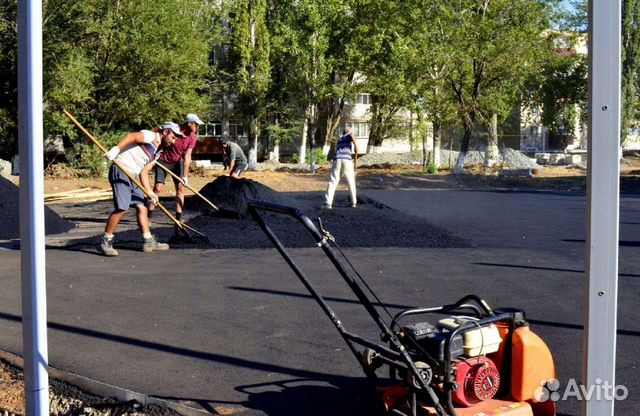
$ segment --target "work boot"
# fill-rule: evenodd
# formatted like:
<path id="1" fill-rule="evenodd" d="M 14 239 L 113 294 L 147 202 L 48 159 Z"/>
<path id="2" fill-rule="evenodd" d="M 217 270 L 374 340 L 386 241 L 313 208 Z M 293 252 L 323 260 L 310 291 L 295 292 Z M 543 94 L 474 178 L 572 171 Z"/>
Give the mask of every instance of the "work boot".
<path id="1" fill-rule="evenodd" d="M 143 252 L 148 253 L 158 251 L 164 251 L 169 250 L 169 245 L 165 243 L 162 243 L 158 242 L 154 236 L 151 236 L 151 237 L 144 239 L 143 248 Z"/>
<path id="2" fill-rule="evenodd" d="M 114 237 L 107 237 L 103 235 L 103 236 L 98 247 L 99 252 L 107 256 L 111 257 L 116 256 L 118 255 L 118 251 L 113 248 L 113 243 Z"/>

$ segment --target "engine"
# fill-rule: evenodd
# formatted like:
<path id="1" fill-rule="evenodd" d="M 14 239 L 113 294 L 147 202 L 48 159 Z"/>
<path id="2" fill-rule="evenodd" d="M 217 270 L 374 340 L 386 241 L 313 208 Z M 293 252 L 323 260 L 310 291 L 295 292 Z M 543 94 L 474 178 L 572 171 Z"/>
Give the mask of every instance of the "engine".
<path id="1" fill-rule="evenodd" d="M 481 327 L 478 323 L 478 328 L 457 335 L 452 338 L 449 346 L 451 362 L 451 371 L 454 376 L 455 384 L 452 396 L 454 401 L 458 406 L 467 407 L 472 406 L 495 397 L 500 387 L 500 370 L 494 361 L 486 355 L 497 353 L 502 340 L 496 324 Z M 431 378 L 432 384 L 436 385 L 444 380 L 443 365 L 445 358 L 446 341 L 450 332 L 461 325 L 475 320 L 469 317 L 451 317 L 440 320 L 435 326 L 428 322 L 422 322 L 404 326 L 399 334 L 412 355 L 419 357 L 420 362 L 427 360 L 436 360 L 439 365 L 433 366 Z"/>

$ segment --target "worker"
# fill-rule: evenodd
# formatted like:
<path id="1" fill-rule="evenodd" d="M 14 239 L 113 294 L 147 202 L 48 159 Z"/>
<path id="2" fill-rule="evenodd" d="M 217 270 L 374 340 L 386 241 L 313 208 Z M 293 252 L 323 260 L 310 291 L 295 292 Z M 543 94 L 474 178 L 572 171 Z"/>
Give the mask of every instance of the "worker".
<path id="1" fill-rule="evenodd" d="M 154 193 L 150 184 L 149 174 L 155 163 L 156 154 L 160 148 L 171 149 L 178 137 L 182 137 L 182 133 L 178 124 L 171 122 L 166 122 L 161 127 L 127 134 L 105 154 L 108 160 L 117 162 L 130 174 L 135 178 L 139 178 L 141 184 L 152 198 L 146 199 L 143 191 L 114 163 L 110 168 L 109 179 L 113 193 L 114 209 L 107 221 L 104 233 L 98 247 L 99 252 L 107 256 L 117 256 L 118 252 L 113 246 L 115 229 L 120 221 L 127 213 L 131 206 L 136 207 L 137 219 L 143 238 L 142 250 L 147 253 L 151 252 L 169 250 L 169 245 L 157 241 L 150 231 L 148 216 L 148 206 L 158 204 L 158 195 Z"/>
<path id="2" fill-rule="evenodd" d="M 161 152 L 158 162 L 176 175 L 173 179 L 176 191 L 175 202 L 175 216 L 177 220 L 181 220 L 184 206 L 185 185 L 188 185 L 188 180 L 192 159 L 192 152 L 196 145 L 198 138 L 197 134 L 198 126 L 202 124 L 201 119 L 195 114 L 188 114 L 185 118 L 184 123 L 180 126 L 183 135 L 177 138 L 174 146 Z M 160 194 L 164 186 L 168 173 L 157 165 L 154 169 L 155 182 L 154 187 L 154 193 Z"/>
<path id="3" fill-rule="evenodd" d="M 323 208 L 331 210 L 335 192 L 340 180 L 341 171 L 343 171 L 346 178 L 350 194 L 351 207 L 355 208 L 357 204 L 355 173 L 355 164 L 357 161 L 357 149 L 356 142 L 352 133 L 351 127 L 347 127 L 343 130 L 343 134 L 336 143 L 335 155 L 332 162 L 331 172 L 327 190 L 325 196 L 325 203 Z M 355 155 L 355 161 L 353 156 L 352 158 L 352 153 Z"/>
<path id="4" fill-rule="evenodd" d="M 223 148 L 223 158 L 227 158 L 229 166 L 228 167 L 228 175 L 235 178 L 239 178 L 243 172 L 247 169 L 248 165 L 246 156 L 240 146 L 235 143 L 230 141 L 225 136 L 221 137 L 220 142 Z"/>

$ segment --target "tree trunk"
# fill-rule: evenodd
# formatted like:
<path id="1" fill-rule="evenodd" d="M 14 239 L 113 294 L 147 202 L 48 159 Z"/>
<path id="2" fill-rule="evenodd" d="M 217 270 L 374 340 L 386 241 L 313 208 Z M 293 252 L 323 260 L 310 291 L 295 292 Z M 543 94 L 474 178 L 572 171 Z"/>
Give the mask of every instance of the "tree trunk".
<path id="1" fill-rule="evenodd" d="M 310 144 L 310 173 L 313 174 L 315 173 L 316 162 L 315 153 L 316 138 L 317 124 L 317 105 L 313 103 L 310 107 L 309 120 L 308 136 L 308 140 Z"/>
<path id="2" fill-rule="evenodd" d="M 441 167 L 441 149 L 442 129 L 442 125 L 438 120 L 433 123 L 433 162 L 436 167 L 439 168 Z"/>
<path id="3" fill-rule="evenodd" d="M 486 145 L 485 152 L 485 167 L 491 167 L 495 165 L 498 161 L 499 155 L 498 142 L 497 119 L 497 114 L 493 113 L 490 132 Z"/>
<path id="4" fill-rule="evenodd" d="M 466 125 L 464 127 L 464 132 L 461 143 L 459 155 L 456 162 L 455 166 L 453 170 L 453 174 L 459 174 L 463 173 L 464 165 L 464 161 L 468 152 L 471 139 L 473 133 L 471 128 Z"/>
<path id="5" fill-rule="evenodd" d="M 257 162 L 258 140 L 258 131 L 257 120 L 256 116 L 252 114 L 250 117 L 249 136 L 249 142 L 251 146 L 249 153 L 248 168 L 251 170 L 257 170 Z"/>
<path id="6" fill-rule="evenodd" d="M 279 137 L 276 137 L 273 142 L 273 148 L 271 152 L 269 152 L 269 160 L 278 162 L 279 160 L 280 141 Z M 276 115 L 274 123 L 276 127 L 277 129 L 280 125 L 279 120 L 279 115 L 277 112 Z"/>
<path id="7" fill-rule="evenodd" d="M 308 122 L 308 115 L 310 111 L 309 108 L 306 108 L 301 135 L 301 142 L 299 150 L 299 163 L 303 164 L 306 163 L 306 154 L 307 140 L 309 123 Z"/>

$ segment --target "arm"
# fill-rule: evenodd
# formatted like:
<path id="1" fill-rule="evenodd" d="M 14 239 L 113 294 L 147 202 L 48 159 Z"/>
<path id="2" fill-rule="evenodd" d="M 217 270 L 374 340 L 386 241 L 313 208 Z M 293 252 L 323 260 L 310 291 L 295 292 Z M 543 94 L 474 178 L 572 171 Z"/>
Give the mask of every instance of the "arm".
<path id="1" fill-rule="evenodd" d="M 144 135 L 142 132 L 133 132 L 126 135 L 119 141 L 117 145 L 112 147 L 105 155 L 109 160 L 114 160 L 118 154 L 129 146 L 133 144 L 141 144 L 145 142 Z"/>
<path id="2" fill-rule="evenodd" d="M 231 159 L 229 163 L 229 176 L 231 176 L 235 167 L 236 163 L 237 163 L 236 159 Z"/>
<path id="3" fill-rule="evenodd" d="M 153 160 L 146 165 L 144 167 L 140 174 L 140 181 L 144 189 L 143 190 L 146 195 L 155 198 L 154 204 L 158 203 L 157 202 L 157 197 L 153 191 L 150 182 L 150 177 L 149 175 L 157 160 Z"/>
<path id="4" fill-rule="evenodd" d="M 184 178 L 189 176 L 190 169 L 192 162 L 192 149 L 190 148 L 188 149 L 187 149 L 184 155 L 184 169 L 183 174 Z"/>
<path id="5" fill-rule="evenodd" d="M 351 135 L 351 140 L 353 144 L 354 154 L 354 171 L 357 162 L 358 152 L 356 141 L 353 135 Z"/>

